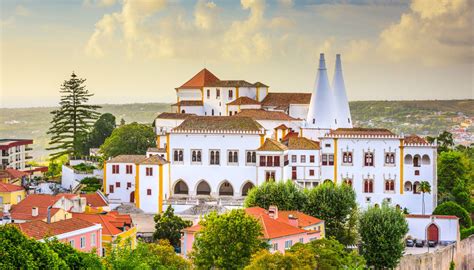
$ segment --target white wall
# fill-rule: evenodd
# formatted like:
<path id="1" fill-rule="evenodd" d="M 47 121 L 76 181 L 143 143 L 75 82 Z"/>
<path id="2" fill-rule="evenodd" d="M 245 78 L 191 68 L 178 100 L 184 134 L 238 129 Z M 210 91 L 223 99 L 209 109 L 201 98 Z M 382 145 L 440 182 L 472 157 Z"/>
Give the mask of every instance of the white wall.
<path id="1" fill-rule="evenodd" d="M 289 109 L 289 115 L 292 117 L 299 119 L 306 119 L 308 113 L 309 105 L 310 104 L 290 104 Z"/>
<path id="2" fill-rule="evenodd" d="M 140 208 L 146 213 L 158 213 L 159 197 L 159 193 L 163 191 L 163 200 L 165 200 L 169 197 L 168 190 L 168 164 L 163 165 L 163 190 L 159 190 L 159 165 L 140 165 L 139 170 L 140 176 L 139 180 L 140 188 Z M 152 168 L 153 174 L 150 176 L 146 176 L 146 168 Z M 148 189 L 151 189 L 152 191 L 151 195 L 146 194 Z"/>
<path id="3" fill-rule="evenodd" d="M 199 89 L 179 89 L 177 92 L 177 96 L 178 96 L 180 101 L 185 100 L 201 100 L 201 90 Z"/>
<path id="4" fill-rule="evenodd" d="M 130 202 L 130 196 L 131 192 L 135 191 L 135 185 L 136 165 L 133 163 L 106 163 L 106 173 L 107 177 L 106 182 L 106 194 L 108 194 L 109 200 L 124 202 Z M 119 174 L 112 174 L 112 165 L 119 165 Z M 126 165 L 132 165 L 132 174 L 126 174 Z M 114 185 L 114 193 L 110 193 L 110 185 Z M 116 186 L 116 182 L 120 182 L 120 186 L 118 189 Z M 127 188 L 127 184 L 129 181 L 131 184 L 131 188 Z"/>
<path id="5" fill-rule="evenodd" d="M 449 242 L 458 240 L 458 234 L 459 230 L 458 219 L 439 218 L 427 216 L 425 217 L 407 217 L 406 219 L 408 223 L 409 229 L 408 235 L 416 239 L 426 240 L 427 236 L 427 229 L 429 225 L 433 223 L 438 226 L 439 232 L 439 242 Z"/>

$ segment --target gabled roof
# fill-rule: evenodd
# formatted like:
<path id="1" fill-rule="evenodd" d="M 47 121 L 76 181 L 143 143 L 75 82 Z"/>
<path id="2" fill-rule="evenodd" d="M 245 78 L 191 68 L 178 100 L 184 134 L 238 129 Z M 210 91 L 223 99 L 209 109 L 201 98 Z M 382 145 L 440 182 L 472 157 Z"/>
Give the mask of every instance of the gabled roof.
<path id="1" fill-rule="evenodd" d="M 187 113 L 172 113 L 164 112 L 160 114 L 155 118 L 164 119 L 185 119 L 191 116 L 196 116 L 195 114 Z"/>
<path id="2" fill-rule="evenodd" d="M 423 138 L 417 135 L 413 134 L 412 135 L 406 136 L 405 135 L 404 142 L 406 144 L 428 144 L 428 142 Z"/>
<path id="3" fill-rule="evenodd" d="M 186 232 L 197 232 L 201 230 L 202 228 L 202 226 L 198 224 L 195 224 L 195 225 L 185 228 L 181 231 Z"/>
<path id="4" fill-rule="evenodd" d="M 151 155 L 150 157 L 143 160 L 139 162 L 139 164 L 150 165 L 160 165 L 169 163 L 169 162 L 165 160 L 165 159 L 158 155 Z"/>
<path id="5" fill-rule="evenodd" d="M 218 81 L 220 80 L 213 74 L 208 70 L 204 68 L 181 86 L 176 89 L 198 89 Z"/>
<path id="6" fill-rule="evenodd" d="M 22 223 L 18 223 L 12 224 L 19 228 L 24 234 L 28 236 L 39 240 L 48 237 L 56 236 L 61 234 L 73 232 L 82 229 L 88 228 L 94 226 L 94 223 L 88 222 L 88 221 L 75 218 L 71 218 L 49 223 L 40 220 L 36 220 L 28 222 Z"/>
<path id="7" fill-rule="evenodd" d="M 253 99 L 246 96 L 242 96 L 238 98 L 231 102 L 227 103 L 227 105 L 260 105 L 260 102 L 257 101 Z"/>
<path id="8" fill-rule="evenodd" d="M 11 184 L 0 182 L 0 192 L 12 192 L 24 190 L 24 188 L 22 186 Z"/>
<path id="9" fill-rule="evenodd" d="M 281 130 L 285 130 L 289 129 L 286 125 L 282 124 L 278 126 L 273 129 L 279 130 L 277 129 Z"/>
<path id="10" fill-rule="evenodd" d="M 176 103 L 171 105 L 172 106 L 203 106 L 203 101 L 199 100 L 182 100 Z"/>
<path id="11" fill-rule="evenodd" d="M 80 197 L 86 198 L 86 204 L 92 207 L 101 207 L 108 206 L 108 204 L 106 200 L 97 192 L 93 193 L 87 194 L 80 194 Z"/>
<path id="12" fill-rule="evenodd" d="M 233 116 L 234 117 L 240 117 L 244 116 L 246 117 L 250 117 L 257 120 L 286 120 L 284 121 L 298 120 L 280 111 L 269 111 L 261 109 L 243 109 L 238 113 Z"/>
<path id="13" fill-rule="evenodd" d="M 124 228 L 127 230 L 130 228 L 131 223 L 131 219 L 130 215 L 120 215 L 112 211 L 106 214 L 93 214 L 77 213 L 73 213 L 73 217 L 93 223 L 102 225 L 102 233 L 106 235 L 117 235 L 122 233 Z"/>
<path id="14" fill-rule="evenodd" d="M 283 141 L 283 145 L 284 143 L 289 149 L 296 150 L 319 150 L 320 146 L 319 142 L 313 141 L 305 137 L 290 137 L 285 141 Z"/>
<path id="15" fill-rule="evenodd" d="M 147 158 L 146 157 L 145 155 L 119 155 L 115 157 L 114 157 L 107 161 L 107 163 L 133 163 L 137 164 Z"/>
<path id="16" fill-rule="evenodd" d="M 171 131 L 188 131 L 192 130 L 197 131 L 254 131 L 256 132 L 261 130 L 262 126 L 256 121 L 249 117 L 220 116 L 198 116 L 194 117 L 190 117 L 186 119 L 178 126 Z"/>
<path id="17" fill-rule="evenodd" d="M 297 137 L 299 136 L 299 133 L 298 132 L 290 131 L 282 138 L 282 141 L 286 141 L 290 138 Z"/>
<path id="18" fill-rule="evenodd" d="M 371 128 L 338 128 L 338 129 L 330 131 L 329 135 L 351 135 L 355 136 L 364 135 L 368 135 L 387 136 L 394 136 L 395 134 L 391 132 L 391 131 L 387 129 Z"/>
<path id="19" fill-rule="evenodd" d="M 257 149 L 259 151 L 283 151 L 288 150 L 288 147 L 277 141 L 273 139 L 267 138 L 262 146 Z"/>
<path id="20" fill-rule="evenodd" d="M 311 99 L 311 93 L 286 93 L 270 92 L 272 93 L 268 93 L 261 103 L 263 107 L 264 106 L 288 106 L 291 104 L 309 104 Z"/>

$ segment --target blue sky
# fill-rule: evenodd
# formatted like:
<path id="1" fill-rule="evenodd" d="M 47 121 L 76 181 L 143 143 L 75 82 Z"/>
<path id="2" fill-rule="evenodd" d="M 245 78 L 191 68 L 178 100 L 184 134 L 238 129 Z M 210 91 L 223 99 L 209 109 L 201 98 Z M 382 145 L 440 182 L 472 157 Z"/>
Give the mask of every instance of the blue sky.
<path id="1" fill-rule="evenodd" d="M 319 53 L 325 52 L 331 76 L 335 54 L 341 52 L 349 100 L 397 99 L 428 99 L 473 98 L 473 54 L 474 34 L 472 22 L 473 2 L 468 0 L 422 0 L 400 1 L 362 0 L 357 1 L 263 0 L 224 1 L 108 0 L 81 0 L 73 1 L 45 0 L 15 1 L 1 1 L 0 36 L 1 41 L 0 60 L 0 107 L 35 106 L 49 106 L 57 103 L 59 86 L 73 71 L 86 78 L 89 90 L 95 94 L 93 103 L 170 102 L 175 100 L 174 87 L 179 86 L 205 66 L 222 79 L 242 79 L 250 81 L 262 81 L 270 86 L 271 91 L 298 92 L 312 92 Z"/>

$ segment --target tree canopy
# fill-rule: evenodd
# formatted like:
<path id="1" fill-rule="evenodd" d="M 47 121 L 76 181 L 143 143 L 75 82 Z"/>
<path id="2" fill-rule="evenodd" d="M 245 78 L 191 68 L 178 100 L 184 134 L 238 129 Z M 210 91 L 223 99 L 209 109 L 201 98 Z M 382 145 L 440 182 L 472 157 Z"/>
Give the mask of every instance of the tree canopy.
<path id="1" fill-rule="evenodd" d="M 100 148 L 100 151 L 104 154 L 105 158 L 112 157 L 123 154 L 137 154 L 144 155 L 149 147 L 156 147 L 156 139 L 155 134 L 151 126 L 140 124 L 135 122 L 130 124 L 124 125 L 117 128 L 112 132 L 111 136 L 106 139 L 104 143 Z"/>
<path id="2" fill-rule="evenodd" d="M 376 269 L 393 268 L 397 266 L 405 248 L 404 237 L 408 231 L 408 224 L 402 211 L 390 206 L 386 202 L 379 207 L 370 207 L 361 215 L 360 220 L 359 231 L 361 238 L 361 253 L 364 257 L 369 267 L 372 266 Z"/>
<path id="3" fill-rule="evenodd" d="M 316 261 L 311 251 L 307 250 L 300 250 L 297 252 L 287 252 L 283 254 L 279 252 L 271 253 L 268 250 L 264 249 L 259 251 L 253 255 L 249 265 L 244 268 L 246 270 L 259 270 L 263 269 L 270 270 L 311 270 L 316 269 Z"/>
<path id="4" fill-rule="evenodd" d="M 271 205 L 275 205 L 281 210 L 302 210 L 304 206 L 306 199 L 306 194 L 297 187 L 289 180 L 285 182 L 276 182 L 272 181 L 263 183 L 263 184 L 250 190 L 248 195 L 245 200 L 245 206 L 248 207 L 258 206 L 267 209 Z"/>
<path id="5" fill-rule="evenodd" d="M 72 73 L 71 78 L 62 84 L 60 92 L 61 93 L 60 108 L 51 112 L 53 116 L 49 130 L 47 134 L 52 135 L 49 144 L 53 146 L 46 149 L 55 151 L 51 156 L 52 160 L 64 155 L 80 155 L 83 142 L 83 138 L 99 115 L 96 111 L 100 106 L 86 104 L 93 94 L 89 93 L 84 84 L 86 80 L 81 78 Z"/>
<path id="6" fill-rule="evenodd" d="M 463 228 L 468 228 L 472 226 L 472 221 L 470 217 L 468 212 L 462 207 L 458 204 L 454 202 L 449 201 L 438 205 L 433 212 L 434 215 L 453 215 L 458 217 L 459 219 L 460 227 Z"/>
<path id="7" fill-rule="evenodd" d="M 184 220 L 181 217 L 174 215 L 174 210 L 170 204 L 164 213 L 155 215 L 154 219 L 155 223 L 155 231 L 153 235 L 154 240 L 166 239 L 170 242 L 172 246 L 176 247 L 180 245 L 181 230 L 192 225 L 192 221 Z"/>
<path id="8" fill-rule="evenodd" d="M 252 255 L 264 245 L 260 238 L 261 234 L 261 227 L 257 220 L 249 216 L 241 209 L 228 212 L 220 215 L 215 212 L 211 213 L 198 223 L 202 226 L 201 231 L 197 234 L 193 246 L 193 250 L 190 255 L 197 269 L 210 269 L 214 268 L 223 269 L 242 269 L 248 264 Z"/>

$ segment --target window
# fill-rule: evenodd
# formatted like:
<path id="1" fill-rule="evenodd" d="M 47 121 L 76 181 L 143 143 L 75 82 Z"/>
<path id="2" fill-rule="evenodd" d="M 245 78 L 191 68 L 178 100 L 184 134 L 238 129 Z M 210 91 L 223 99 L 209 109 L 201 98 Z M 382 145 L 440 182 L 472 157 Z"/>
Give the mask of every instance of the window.
<path id="1" fill-rule="evenodd" d="M 115 187 L 120 188 L 120 182 L 116 182 L 115 185 Z"/>
<path id="2" fill-rule="evenodd" d="M 421 193 L 420 186 L 420 182 L 416 181 L 415 183 L 414 181 L 413 188 L 413 193 L 415 194 L 419 194 Z"/>
<path id="3" fill-rule="evenodd" d="M 201 163 L 202 161 L 202 151 L 200 150 L 191 150 L 191 152 L 192 160 L 191 158 L 192 163 Z"/>
<path id="4" fill-rule="evenodd" d="M 220 89 L 216 89 L 216 99 L 219 99 L 220 97 Z"/>
<path id="5" fill-rule="evenodd" d="M 310 163 L 315 163 L 315 156 L 314 155 L 310 155 Z"/>
<path id="6" fill-rule="evenodd" d="M 314 170 L 312 169 L 309 170 L 309 175 L 312 176 L 314 176 Z"/>
<path id="7" fill-rule="evenodd" d="M 412 191 L 412 183 L 410 181 L 406 181 L 404 185 L 404 190 L 410 192 Z"/>
<path id="8" fill-rule="evenodd" d="M 109 185 L 109 193 L 114 193 L 114 185 Z"/>
<path id="9" fill-rule="evenodd" d="M 348 178 L 347 178 L 345 179 L 344 179 L 343 183 L 348 185 L 352 187 L 352 179 Z"/>
<path id="10" fill-rule="evenodd" d="M 395 185 L 394 180 L 385 180 L 385 191 L 388 192 L 394 192 L 395 190 Z"/>
<path id="11" fill-rule="evenodd" d="M 146 176 L 153 176 L 153 168 L 151 167 L 146 167 Z"/>
<path id="12" fill-rule="evenodd" d="M 236 150 L 230 150 L 232 151 L 228 151 L 228 163 L 231 164 L 238 165 L 238 151 Z"/>
<path id="13" fill-rule="evenodd" d="M 292 155 L 291 157 L 292 163 L 296 163 L 297 161 L 297 156 L 296 155 Z"/>
<path id="14" fill-rule="evenodd" d="M 301 155 L 300 158 L 300 162 L 302 163 L 306 163 L 306 156 L 305 155 Z"/>
<path id="15" fill-rule="evenodd" d="M 285 250 L 291 248 L 292 244 L 292 240 L 289 240 L 285 241 Z"/>
<path id="16" fill-rule="evenodd" d="M 325 144 L 326 149 L 327 148 L 330 148 L 331 146 L 331 144 Z"/>
<path id="17" fill-rule="evenodd" d="M 249 164 L 255 164 L 256 162 L 256 152 L 254 151 L 247 151 L 246 154 L 246 163 Z"/>
<path id="18" fill-rule="evenodd" d="M 233 92 L 234 91 L 230 90 L 228 92 L 229 99 L 232 99 L 233 97 Z"/>
<path id="19" fill-rule="evenodd" d="M 21 195 L 17 195 L 17 203 L 19 203 L 22 199 Z M 3 197 L 1 197 L 0 198 L 2 198 L 3 201 Z"/>
<path id="20" fill-rule="evenodd" d="M 184 157 L 183 156 L 183 150 L 181 149 L 175 149 L 173 152 L 173 160 L 175 163 L 182 162 L 183 162 Z"/>
<path id="21" fill-rule="evenodd" d="M 371 202 L 371 197 L 366 197 L 366 202 L 369 203 Z"/>
<path id="22" fill-rule="evenodd" d="M 260 156 L 260 163 L 259 161 L 260 166 L 265 167 L 266 165 L 266 157 L 264 156 Z"/>
<path id="23" fill-rule="evenodd" d="M 273 162 L 275 167 L 279 167 L 280 165 L 280 156 L 274 156 L 274 158 Z"/>
<path id="24" fill-rule="evenodd" d="M 373 193 L 373 180 L 371 179 L 365 179 L 364 182 L 364 193 Z"/>
<path id="25" fill-rule="evenodd" d="M 95 247 L 96 245 L 96 233 L 92 233 L 91 236 L 91 246 Z"/>
<path id="26" fill-rule="evenodd" d="M 296 180 L 297 178 L 297 168 L 298 167 L 294 166 L 292 168 L 292 180 Z"/>
<path id="27" fill-rule="evenodd" d="M 385 164 L 395 164 L 395 153 L 391 152 L 387 152 L 386 154 L 385 152 Z"/>
<path id="28" fill-rule="evenodd" d="M 74 249 L 75 246 L 75 241 L 74 240 L 70 240 L 69 243 Z"/>
<path id="29" fill-rule="evenodd" d="M 284 166 L 287 166 L 289 163 L 288 155 L 285 155 L 284 158 Z"/>
<path id="30" fill-rule="evenodd" d="M 271 156 L 267 156 L 267 167 L 272 167 L 273 165 L 273 157 Z"/>
<path id="31" fill-rule="evenodd" d="M 131 182 L 127 182 L 127 188 L 131 188 L 132 184 Z"/>
<path id="32" fill-rule="evenodd" d="M 343 164 L 352 164 L 352 152 L 343 152 L 343 156 L 342 161 Z"/>
<path id="33" fill-rule="evenodd" d="M 334 156 L 333 154 L 329 154 L 328 157 L 328 164 L 329 166 L 333 166 L 334 164 Z"/>
<path id="34" fill-rule="evenodd" d="M 267 182 L 270 181 L 274 181 L 275 179 L 275 171 L 266 171 L 265 174 L 265 179 Z"/>
<path id="35" fill-rule="evenodd" d="M 112 174 L 119 174 L 119 165 L 112 165 Z"/>
<path id="36" fill-rule="evenodd" d="M 364 155 L 364 166 L 374 166 L 374 154 L 371 152 L 365 152 Z"/>
<path id="37" fill-rule="evenodd" d="M 303 243 L 304 242 L 304 238 L 300 238 L 299 241 L 301 243 Z"/>
<path id="38" fill-rule="evenodd" d="M 278 243 L 274 243 L 273 246 L 273 250 L 276 251 L 278 250 Z"/>
<path id="39" fill-rule="evenodd" d="M 80 238 L 80 248 L 85 248 L 86 244 L 86 239 L 84 236 Z"/>
<path id="40" fill-rule="evenodd" d="M 126 165 L 126 174 L 132 174 L 133 173 L 133 169 L 132 165 Z"/>
<path id="41" fill-rule="evenodd" d="M 147 189 L 147 195 L 152 195 L 152 190 L 151 189 Z"/>
<path id="42" fill-rule="evenodd" d="M 210 165 L 219 165 L 220 163 L 220 151 L 218 150 L 211 150 L 210 153 Z"/>
<path id="43" fill-rule="evenodd" d="M 210 96 L 210 89 L 207 89 L 207 97 L 209 100 Z"/>
<path id="44" fill-rule="evenodd" d="M 415 167 L 419 167 L 421 166 L 420 161 L 420 157 L 419 155 L 415 155 L 413 158 L 413 166 Z"/>
<path id="45" fill-rule="evenodd" d="M 214 114 L 214 109 L 211 110 L 211 115 L 214 116 L 215 112 Z"/>
<path id="46" fill-rule="evenodd" d="M 322 165 L 327 166 L 328 164 L 328 158 L 327 154 L 323 154 L 322 157 Z"/>

